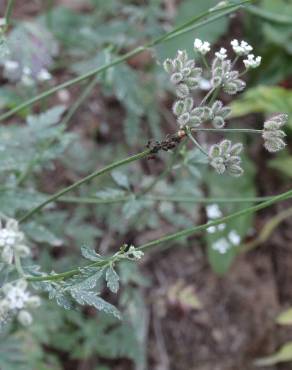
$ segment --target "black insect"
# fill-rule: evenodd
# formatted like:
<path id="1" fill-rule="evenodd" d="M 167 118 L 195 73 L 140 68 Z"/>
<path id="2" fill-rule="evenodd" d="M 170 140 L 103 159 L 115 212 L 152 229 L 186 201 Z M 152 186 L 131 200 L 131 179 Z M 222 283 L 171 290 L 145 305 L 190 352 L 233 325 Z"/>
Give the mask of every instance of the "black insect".
<path id="1" fill-rule="evenodd" d="M 147 159 L 152 159 L 156 158 L 156 154 L 161 150 L 166 151 L 172 150 L 172 149 L 176 148 L 177 144 L 181 141 L 184 136 L 185 138 L 185 132 L 181 130 L 176 133 L 177 134 L 171 135 L 167 135 L 165 139 L 161 141 L 157 141 L 151 140 L 148 141 L 146 147 L 149 149 L 151 149 L 150 154 Z"/>

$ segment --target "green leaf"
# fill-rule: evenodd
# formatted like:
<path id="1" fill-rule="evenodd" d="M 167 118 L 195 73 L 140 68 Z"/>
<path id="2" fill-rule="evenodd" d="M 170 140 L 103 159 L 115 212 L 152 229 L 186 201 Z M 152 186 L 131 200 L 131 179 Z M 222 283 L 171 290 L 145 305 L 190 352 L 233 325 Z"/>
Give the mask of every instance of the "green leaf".
<path id="1" fill-rule="evenodd" d="M 239 252 L 240 246 L 235 244 L 231 241 L 230 233 L 234 234 L 235 233 L 240 237 L 241 241 L 244 239 L 252 225 L 253 215 L 249 214 L 239 218 L 234 219 L 223 225 L 224 229 L 220 231 L 219 226 L 215 229 L 215 232 L 210 230 L 206 232 L 206 239 L 208 247 L 208 260 L 213 270 L 218 274 L 222 275 L 226 273 L 230 267 L 234 259 Z M 239 179 L 226 175 L 221 176 L 212 171 L 207 173 L 205 180 L 208 188 L 210 197 L 255 197 L 254 172 L 254 165 L 245 157 L 243 157 L 244 162 L 243 166 L 245 170 L 244 176 Z M 225 215 L 241 210 L 244 204 L 234 203 L 223 204 L 218 205 L 221 212 Z M 221 243 L 227 243 L 227 249 L 225 253 L 221 253 L 216 247 L 218 241 Z M 252 206 L 252 202 L 245 202 L 244 207 Z"/>
<path id="2" fill-rule="evenodd" d="M 102 199 L 102 200 L 117 199 L 124 196 L 125 194 L 125 192 L 124 191 L 119 189 L 107 188 L 107 189 L 100 191 L 99 191 L 95 193 L 96 197 Z"/>
<path id="3" fill-rule="evenodd" d="M 287 113 L 289 116 L 288 126 L 292 129 L 292 91 L 280 87 L 270 86 L 260 86 L 255 88 L 250 89 L 239 98 L 235 102 L 231 103 L 232 113 L 232 117 L 239 117 L 251 113 L 259 113 L 272 114 L 276 112 Z"/>
<path id="4" fill-rule="evenodd" d="M 277 324 L 284 325 L 292 325 L 292 308 L 289 309 L 281 313 L 276 319 Z"/>
<path id="5" fill-rule="evenodd" d="M 102 260 L 102 259 L 101 255 L 97 254 L 94 249 L 86 245 L 81 247 L 81 253 L 83 257 L 91 261 L 98 261 Z"/>
<path id="6" fill-rule="evenodd" d="M 119 289 L 119 277 L 115 270 L 114 270 L 112 266 L 110 266 L 106 271 L 106 278 L 107 286 L 113 293 L 117 293 Z"/>
<path id="7" fill-rule="evenodd" d="M 291 178 L 292 176 L 292 156 L 288 156 L 288 155 L 284 157 L 280 157 L 269 161 L 269 167 L 273 168 L 281 172 L 282 172 L 282 174 Z"/>
<path id="8" fill-rule="evenodd" d="M 52 233 L 50 230 L 43 225 L 38 223 L 34 221 L 31 221 L 23 226 L 23 229 L 28 237 L 35 241 L 39 243 L 46 243 L 53 246 L 57 247 L 62 245 L 63 241 Z"/>
<path id="9" fill-rule="evenodd" d="M 113 179 L 117 184 L 118 185 L 123 188 L 128 189 L 129 189 L 130 184 L 129 183 L 128 176 L 124 173 L 119 170 L 115 170 L 111 172 L 111 175 Z"/>
<path id="10" fill-rule="evenodd" d="M 292 342 L 288 342 L 282 346 L 277 352 L 270 356 L 256 360 L 255 363 L 256 366 L 270 366 L 283 362 L 288 362 L 292 361 Z"/>
<path id="11" fill-rule="evenodd" d="M 106 313 L 110 314 L 119 319 L 121 319 L 121 315 L 117 308 L 112 305 L 101 298 L 94 293 L 89 291 L 83 290 L 79 290 L 71 289 L 70 291 L 72 298 L 76 300 L 76 302 L 80 304 L 81 305 L 87 305 L 95 307 L 98 311 L 102 311 Z"/>

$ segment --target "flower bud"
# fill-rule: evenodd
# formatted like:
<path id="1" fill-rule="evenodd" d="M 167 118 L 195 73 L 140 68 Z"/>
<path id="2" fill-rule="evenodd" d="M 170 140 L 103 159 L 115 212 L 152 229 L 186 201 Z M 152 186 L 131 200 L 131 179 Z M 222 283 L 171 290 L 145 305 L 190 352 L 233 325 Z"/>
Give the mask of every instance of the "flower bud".
<path id="1" fill-rule="evenodd" d="M 17 318 L 20 323 L 24 326 L 30 326 L 32 324 L 33 320 L 31 315 L 28 311 L 22 310 L 19 313 Z"/>

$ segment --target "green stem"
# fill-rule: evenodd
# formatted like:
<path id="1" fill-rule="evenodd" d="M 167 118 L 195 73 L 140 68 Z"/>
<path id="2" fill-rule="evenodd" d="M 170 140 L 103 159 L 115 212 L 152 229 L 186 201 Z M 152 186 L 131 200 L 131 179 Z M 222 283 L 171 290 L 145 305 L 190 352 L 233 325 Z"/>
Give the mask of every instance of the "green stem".
<path id="1" fill-rule="evenodd" d="M 247 133 L 262 134 L 263 130 L 251 129 L 227 129 L 203 128 L 191 128 L 192 133 L 193 132 L 202 131 L 211 132 L 230 133 Z"/>
<path id="2" fill-rule="evenodd" d="M 144 195 L 154 188 L 158 182 L 162 180 L 171 170 L 173 167 L 175 163 L 181 147 L 183 143 L 182 141 L 177 147 L 168 162 L 165 169 L 161 173 L 161 174 L 154 179 L 146 188 L 142 190 L 140 194 L 138 194 L 139 197 Z"/>
<path id="3" fill-rule="evenodd" d="M 22 267 L 20 257 L 18 253 L 16 251 L 15 256 L 15 266 L 18 273 L 20 277 L 24 277 L 25 275 L 25 274 Z"/>
<path id="4" fill-rule="evenodd" d="M 109 172 L 114 169 L 121 166 L 143 158 L 150 154 L 151 150 L 149 149 L 134 155 L 126 158 L 115 162 L 101 169 L 96 171 L 67 187 L 54 194 L 45 201 L 40 204 L 22 216 L 19 220 L 19 222 L 24 222 L 50 203 L 53 202 L 65 194 L 75 189 L 85 183 L 97 177 Z"/>
<path id="5" fill-rule="evenodd" d="M 203 231 L 212 226 L 216 226 L 222 223 L 225 223 L 239 217 L 252 213 L 254 213 L 260 210 L 268 207 L 276 203 L 287 199 L 292 196 L 292 189 L 275 197 L 258 205 L 247 208 L 216 220 L 197 226 L 190 228 L 168 235 L 156 240 L 150 242 L 138 247 L 138 250 L 145 250 L 156 246 L 163 243 L 173 241 L 182 237 L 186 237 L 198 232 Z"/>
<path id="6" fill-rule="evenodd" d="M 188 128 L 186 130 L 187 135 L 194 144 L 202 153 L 208 157 L 210 155 L 205 150 L 193 136 L 191 132 L 191 130 L 192 129 Z"/>
<path id="7" fill-rule="evenodd" d="M 215 203 L 229 203 L 262 202 L 273 198 L 273 196 L 263 197 L 230 197 L 226 198 L 222 197 L 218 198 L 215 197 L 209 198 L 204 197 L 200 198 L 192 196 L 175 196 L 153 195 L 144 195 L 142 198 L 147 200 L 154 201 L 172 202 L 183 203 L 200 203 L 204 204 Z M 57 200 L 59 202 L 79 204 L 113 204 L 125 202 L 132 198 L 130 196 L 125 196 L 117 198 L 107 199 L 102 199 L 93 196 L 89 197 L 74 197 L 69 196 L 65 197 L 62 197 Z"/>
<path id="8" fill-rule="evenodd" d="M 95 87 L 99 77 L 98 75 L 97 75 L 92 78 L 92 79 L 87 85 L 86 87 L 78 98 L 70 108 L 65 116 L 62 121 L 62 122 L 66 127 L 72 117 L 80 107 L 85 101 L 91 93 L 94 88 Z"/>
<path id="9" fill-rule="evenodd" d="M 8 29 L 10 21 L 13 8 L 14 4 L 14 0 L 8 0 L 7 6 L 5 11 L 5 15 L 4 16 L 6 24 L 5 25 L 5 32 Z"/>
<path id="10" fill-rule="evenodd" d="M 207 101 L 211 95 L 212 95 L 215 90 L 215 88 L 212 88 L 205 96 L 201 102 L 199 106 L 203 106 Z"/>
<path id="11" fill-rule="evenodd" d="M 249 3 L 253 0 L 243 0 L 242 2 L 213 10 L 212 12 L 208 11 L 205 12 L 200 15 L 193 18 L 189 21 L 169 32 L 147 43 L 143 46 L 140 46 L 108 63 L 98 68 L 92 70 L 82 75 L 65 82 L 50 89 L 22 103 L 10 110 L 4 113 L 0 116 L 0 120 L 3 120 L 9 117 L 27 107 L 39 101 L 44 99 L 60 90 L 64 89 L 81 82 L 93 76 L 101 73 L 114 66 L 119 64 L 136 55 L 163 42 L 195 29 L 233 12 L 239 9 L 245 4 Z"/>
<path id="12" fill-rule="evenodd" d="M 157 246 L 164 243 L 176 240 L 183 237 L 186 237 L 205 230 L 211 226 L 215 226 L 220 224 L 225 223 L 236 218 L 249 214 L 254 213 L 260 210 L 268 207 L 276 203 L 287 199 L 292 196 L 292 189 L 288 191 L 279 195 L 275 196 L 270 199 L 255 206 L 250 207 L 213 221 L 197 226 L 190 228 L 185 229 L 181 231 L 174 233 L 144 244 L 138 247 L 137 250 L 143 251 Z M 58 280 L 68 278 L 74 275 L 79 273 L 79 269 L 77 268 L 72 270 L 58 274 L 52 275 L 42 276 L 28 277 L 27 280 L 32 282 L 37 281 L 43 281 Z M 98 267 L 103 266 L 111 261 L 114 257 L 114 256 L 101 262 L 93 262 L 87 266 L 94 266 Z"/>

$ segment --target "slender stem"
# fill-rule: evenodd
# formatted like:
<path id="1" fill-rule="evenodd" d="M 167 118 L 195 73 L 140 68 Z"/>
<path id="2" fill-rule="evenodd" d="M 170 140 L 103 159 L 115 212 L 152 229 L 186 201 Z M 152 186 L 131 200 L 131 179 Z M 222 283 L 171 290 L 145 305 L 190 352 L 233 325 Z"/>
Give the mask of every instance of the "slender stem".
<path id="1" fill-rule="evenodd" d="M 86 87 L 78 98 L 70 108 L 62 121 L 62 122 L 66 127 L 72 117 L 76 112 L 89 96 L 96 85 L 97 82 L 99 77 L 97 74 L 96 76 L 94 76 L 90 82 Z"/>
<path id="2" fill-rule="evenodd" d="M 171 234 L 169 234 L 163 237 L 144 244 L 138 247 L 137 246 L 137 250 L 144 251 L 157 246 L 164 243 L 176 240 L 182 237 L 186 237 L 205 230 L 211 226 L 215 226 L 219 224 L 224 223 L 247 214 L 251 214 L 268 207 L 276 203 L 287 199 L 292 196 L 292 188 L 290 190 L 286 192 L 273 197 L 270 199 L 255 206 L 250 207 L 213 221 L 197 226 L 190 228 L 185 229 L 181 231 Z M 67 278 L 79 273 L 79 269 L 78 268 L 58 274 L 44 276 L 28 277 L 27 280 L 30 281 L 41 281 L 58 280 Z M 99 267 L 108 263 L 114 257 L 110 257 L 104 261 L 93 262 L 87 266 L 94 266 Z"/>
<path id="3" fill-rule="evenodd" d="M 15 254 L 15 266 L 17 271 L 20 276 L 21 277 L 25 276 L 25 274 L 23 270 L 20 257 L 18 253 L 16 251 Z"/>
<path id="4" fill-rule="evenodd" d="M 263 130 L 251 129 L 224 129 L 206 128 L 191 128 L 191 131 L 194 132 L 199 131 L 214 132 L 218 132 L 223 133 L 221 132 L 228 133 L 247 133 L 258 134 L 262 134 Z"/>
<path id="5" fill-rule="evenodd" d="M 186 131 L 187 135 L 194 144 L 202 153 L 208 157 L 210 155 L 205 150 L 193 136 L 189 127 L 188 129 L 187 127 Z"/>
<path id="6" fill-rule="evenodd" d="M 8 0 L 7 6 L 5 11 L 5 15 L 4 16 L 6 24 L 5 25 L 5 32 L 8 29 L 11 17 L 11 16 L 13 9 L 14 4 L 14 0 Z"/>
<path id="7" fill-rule="evenodd" d="M 240 251 L 241 253 L 245 253 L 253 249 L 267 241 L 273 232 L 279 225 L 282 222 L 286 219 L 292 216 L 292 207 L 285 209 L 272 218 L 262 227 L 260 232 L 258 236 L 253 240 L 246 243 L 241 246 L 240 247 Z"/>
<path id="8" fill-rule="evenodd" d="M 182 34 L 190 31 L 202 26 L 237 10 L 245 4 L 249 3 L 253 0 L 244 0 L 237 4 L 232 4 L 221 8 L 215 9 L 211 12 L 209 10 L 193 18 L 189 21 L 169 32 L 145 44 L 136 48 L 108 63 L 107 63 L 100 67 L 92 70 L 86 73 L 56 86 L 22 103 L 10 110 L 4 113 L 0 116 L 0 120 L 3 120 L 31 105 L 46 98 L 60 90 L 64 89 L 81 82 L 95 75 L 99 74 L 116 65 L 117 65 L 138 54 L 167 40 L 169 40 Z"/>
<path id="9" fill-rule="evenodd" d="M 151 150 L 149 149 L 134 155 L 126 158 L 115 162 L 101 169 L 94 172 L 78 181 L 67 187 L 54 194 L 46 200 L 22 216 L 19 220 L 19 222 L 25 221 L 31 217 L 43 208 L 48 204 L 56 200 L 65 194 L 75 189 L 85 183 L 114 169 L 121 166 L 143 158 L 150 154 Z"/>
<path id="10" fill-rule="evenodd" d="M 292 189 L 275 197 L 258 205 L 247 208 L 216 220 L 197 226 L 190 228 L 168 235 L 156 240 L 150 242 L 138 247 L 138 250 L 145 250 L 156 246 L 166 242 L 173 241 L 182 237 L 186 237 L 198 232 L 206 230 L 209 226 L 217 226 L 218 224 L 225 223 L 232 220 L 232 219 L 237 218 L 244 215 L 254 213 L 260 210 L 268 207 L 276 203 L 284 200 L 292 196 Z"/>
<path id="11" fill-rule="evenodd" d="M 232 63 L 231 68 L 233 68 L 236 64 L 240 57 L 237 55 L 236 56 L 233 62 Z"/>
<path id="12" fill-rule="evenodd" d="M 210 67 L 206 58 L 205 55 L 201 54 L 200 55 L 204 65 L 208 71 L 210 71 Z"/>
<path id="13" fill-rule="evenodd" d="M 200 106 L 204 105 L 207 101 L 211 95 L 212 95 L 215 90 L 215 88 L 212 88 L 205 96 L 199 105 Z"/>
<path id="14" fill-rule="evenodd" d="M 168 162 L 165 169 L 161 173 L 161 174 L 154 179 L 146 188 L 142 190 L 140 194 L 138 195 L 139 197 L 144 195 L 152 190 L 158 182 L 162 180 L 171 170 L 173 167 L 175 163 L 181 147 L 184 142 L 181 142 L 177 147 Z"/>
<path id="15" fill-rule="evenodd" d="M 210 100 L 209 104 L 211 107 L 217 97 L 220 91 L 221 86 L 220 86 L 216 88 L 213 95 L 212 96 Z"/>
<path id="16" fill-rule="evenodd" d="M 206 197 L 182 196 L 175 196 L 153 195 L 145 195 L 141 198 L 152 201 L 162 201 L 178 203 L 200 203 L 204 204 L 215 203 L 241 203 L 252 202 L 256 203 L 261 202 L 272 199 L 274 196 L 260 197 L 231 197 L 227 198 L 221 197 L 220 198 L 214 197 L 210 198 Z M 132 197 L 129 195 L 110 199 L 102 199 L 94 196 L 86 197 L 79 197 L 67 196 L 59 198 L 57 201 L 63 203 L 86 204 L 111 204 L 122 203 L 128 201 Z"/>

